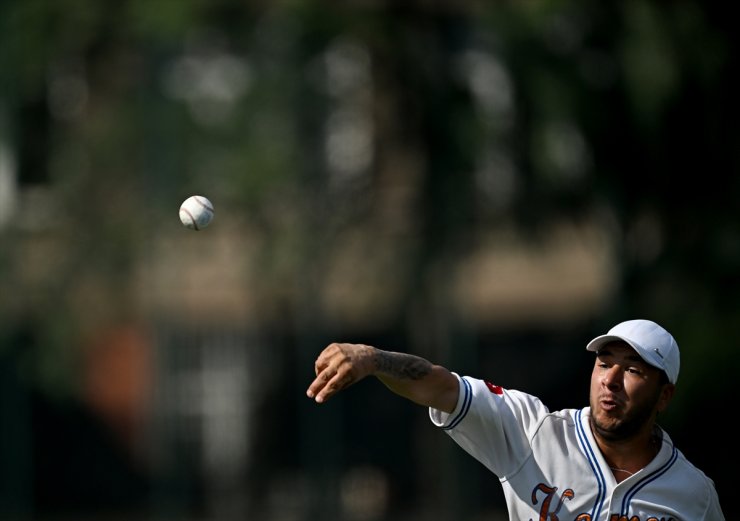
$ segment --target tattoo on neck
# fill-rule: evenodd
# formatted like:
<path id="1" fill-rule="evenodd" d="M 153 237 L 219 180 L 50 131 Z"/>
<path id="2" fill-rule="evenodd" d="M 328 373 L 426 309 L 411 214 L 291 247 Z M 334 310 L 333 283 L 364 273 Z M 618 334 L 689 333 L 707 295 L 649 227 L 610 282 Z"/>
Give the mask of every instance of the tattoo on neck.
<path id="1" fill-rule="evenodd" d="M 432 364 L 428 361 L 417 356 L 401 353 L 382 351 L 378 351 L 376 359 L 377 367 L 378 371 L 385 373 L 395 378 L 404 379 L 418 380 L 424 377 L 430 373 L 432 369 Z"/>

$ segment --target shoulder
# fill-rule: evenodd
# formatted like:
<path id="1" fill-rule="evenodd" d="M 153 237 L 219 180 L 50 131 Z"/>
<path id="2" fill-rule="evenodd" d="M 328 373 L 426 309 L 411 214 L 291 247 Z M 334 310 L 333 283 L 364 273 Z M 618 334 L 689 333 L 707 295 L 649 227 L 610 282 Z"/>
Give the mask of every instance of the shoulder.
<path id="1" fill-rule="evenodd" d="M 537 410 L 543 413 L 549 413 L 548 409 L 537 396 L 515 389 L 509 389 L 501 386 L 488 380 L 466 376 L 461 378 L 462 383 L 461 387 L 468 392 L 474 401 L 479 401 L 499 403 L 518 408 Z"/>
<path id="2" fill-rule="evenodd" d="M 575 415 L 577 411 L 568 409 L 555 411 L 550 411 L 539 397 L 520 390 L 504 388 L 489 381 L 465 376 L 461 379 L 462 385 L 469 394 L 470 409 L 477 414 L 490 417 L 489 412 L 497 413 L 492 417 L 504 422 L 509 421 L 526 425 L 529 431 L 536 430 L 536 426 L 544 422 L 551 422 L 570 424 L 575 423 Z"/>
<path id="3" fill-rule="evenodd" d="M 714 489 L 714 482 L 699 468 L 691 462 L 681 450 L 676 446 L 666 430 L 661 427 L 660 429 L 662 437 L 663 446 L 672 452 L 675 469 L 679 471 L 692 481 L 698 484 L 706 484 Z"/>
<path id="4" fill-rule="evenodd" d="M 694 487 L 699 487 L 711 492 L 714 493 L 715 489 L 714 481 L 705 474 L 705 472 L 692 463 L 680 450 L 674 447 L 675 455 L 675 464 L 676 470 L 680 472 L 688 483 L 692 483 Z"/>
<path id="5" fill-rule="evenodd" d="M 716 519 L 712 516 L 722 515 L 719 500 L 714 481 L 702 470 L 695 465 L 678 449 L 672 443 L 669 438 L 665 439 L 672 447 L 673 452 L 672 463 L 668 472 L 669 480 L 674 491 L 686 497 L 691 497 L 693 502 L 702 507 L 707 515 L 706 519 Z"/>

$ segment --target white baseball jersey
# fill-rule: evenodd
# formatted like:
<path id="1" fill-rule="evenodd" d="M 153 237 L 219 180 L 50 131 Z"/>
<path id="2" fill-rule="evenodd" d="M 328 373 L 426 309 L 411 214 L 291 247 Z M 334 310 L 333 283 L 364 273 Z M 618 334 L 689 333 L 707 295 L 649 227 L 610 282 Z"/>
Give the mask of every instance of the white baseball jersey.
<path id="1" fill-rule="evenodd" d="M 594 440 L 589 424 L 590 407 L 550 412 L 536 397 L 514 390 L 507 390 L 482 380 L 456 375 L 461 383 L 457 407 L 450 415 L 435 409 L 429 411 L 432 422 L 445 430 L 458 444 L 495 474 L 502 485 L 511 521 L 724 521 L 714 484 L 707 476 L 688 461 L 663 430 L 662 448 L 650 464 L 618 484 Z"/>

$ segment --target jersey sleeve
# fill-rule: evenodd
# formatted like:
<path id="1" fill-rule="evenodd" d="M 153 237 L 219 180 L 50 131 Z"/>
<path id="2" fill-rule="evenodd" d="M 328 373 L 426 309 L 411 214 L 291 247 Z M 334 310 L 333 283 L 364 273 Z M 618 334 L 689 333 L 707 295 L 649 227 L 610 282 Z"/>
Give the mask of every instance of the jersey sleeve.
<path id="1" fill-rule="evenodd" d="M 708 491 L 709 498 L 707 511 L 703 518 L 705 521 L 725 521 L 725 517 L 720 504 L 714 481 L 709 478 L 702 472 L 701 473 L 706 483 L 706 487 Z"/>
<path id="2" fill-rule="evenodd" d="M 501 479 L 515 472 L 529 456 L 531 452 L 530 439 L 542 420 L 549 412 L 539 399 L 531 395 L 515 390 L 508 390 L 485 381 L 469 377 L 461 377 L 455 374 L 459 381 L 459 394 L 457 406 L 453 412 L 448 414 L 435 409 L 429 409 L 430 418 L 433 423 L 444 430 L 467 452 L 478 460 Z"/>
<path id="3" fill-rule="evenodd" d="M 708 521 L 725 521 L 725 517 L 720 505 L 719 499 L 715 489 L 712 485 L 712 494 L 710 500 L 710 505 L 707 514 L 704 518 Z"/>

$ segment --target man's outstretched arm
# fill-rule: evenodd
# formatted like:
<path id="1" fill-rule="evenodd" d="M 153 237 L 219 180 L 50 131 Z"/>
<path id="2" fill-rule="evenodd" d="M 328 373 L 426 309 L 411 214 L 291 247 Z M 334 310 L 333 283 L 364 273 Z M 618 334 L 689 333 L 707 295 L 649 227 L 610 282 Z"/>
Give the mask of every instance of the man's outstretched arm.
<path id="1" fill-rule="evenodd" d="M 318 403 L 322 403 L 344 389 L 368 376 L 372 375 L 376 377 L 395 393 L 418 404 L 450 413 L 454 410 L 458 397 L 458 380 L 449 370 L 415 355 L 381 350 L 371 346 L 360 344 L 332 343 L 319 354 L 315 364 L 316 377 L 307 390 L 307 395 Z"/>

